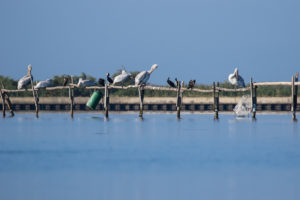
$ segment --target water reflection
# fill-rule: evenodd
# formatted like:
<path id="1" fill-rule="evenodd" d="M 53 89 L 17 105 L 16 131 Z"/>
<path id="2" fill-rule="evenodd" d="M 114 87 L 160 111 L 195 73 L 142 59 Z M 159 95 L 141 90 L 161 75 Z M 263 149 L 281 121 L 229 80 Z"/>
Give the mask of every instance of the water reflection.
<path id="1" fill-rule="evenodd" d="M 111 114 L 109 120 L 102 115 L 82 113 L 74 115 L 74 120 L 70 119 L 69 114 L 55 114 L 41 113 L 38 120 L 31 114 L 17 114 L 15 118 L 1 119 L 0 148 L 0 199 L 59 199 L 63 198 L 84 199 L 198 199 L 299 199 L 300 171 L 299 124 L 290 122 L 290 115 L 258 115 L 259 120 L 254 123 L 250 117 L 238 119 L 228 114 L 220 114 L 220 119 L 215 121 L 212 114 L 187 114 L 183 113 L 180 120 L 176 120 L 176 114 L 154 114 L 144 113 L 143 121 L 135 114 Z"/>

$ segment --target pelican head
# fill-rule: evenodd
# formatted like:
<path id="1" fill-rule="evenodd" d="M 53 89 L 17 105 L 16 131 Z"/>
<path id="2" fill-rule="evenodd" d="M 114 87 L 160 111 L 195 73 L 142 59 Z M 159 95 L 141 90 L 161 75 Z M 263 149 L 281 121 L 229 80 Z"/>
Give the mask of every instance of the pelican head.
<path id="1" fill-rule="evenodd" d="M 32 67 L 30 63 L 28 66 L 28 73 L 30 76 L 31 73 Z"/>
<path id="2" fill-rule="evenodd" d="M 157 67 L 158 69 L 158 65 L 157 64 L 153 64 L 155 65 L 152 65 L 151 69 L 152 71 L 156 69 Z"/>
<path id="3" fill-rule="evenodd" d="M 239 69 L 235 68 L 234 73 L 234 74 L 237 78 L 238 74 L 238 70 Z"/>
<path id="4" fill-rule="evenodd" d="M 151 74 L 157 67 L 158 69 L 158 65 L 156 64 L 155 64 L 153 66 L 152 64 L 150 71 L 147 71 Z"/>
<path id="5" fill-rule="evenodd" d="M 107 72 L 106 75 L 107 76 L 111 75 Z"/>

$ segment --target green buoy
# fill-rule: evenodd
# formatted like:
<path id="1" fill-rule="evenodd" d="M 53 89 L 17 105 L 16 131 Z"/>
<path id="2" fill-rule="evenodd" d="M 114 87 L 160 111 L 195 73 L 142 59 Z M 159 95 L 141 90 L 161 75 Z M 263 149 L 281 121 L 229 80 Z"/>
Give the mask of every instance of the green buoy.
<path id="1" fill-rule="evenodd" d="M 101 92 L 97 91 L 93 92 L 93 93 L 86 105 L 90 108 L 93 109 L 95 109 L 100 100 L 103 96 L 103 94 Z"/>

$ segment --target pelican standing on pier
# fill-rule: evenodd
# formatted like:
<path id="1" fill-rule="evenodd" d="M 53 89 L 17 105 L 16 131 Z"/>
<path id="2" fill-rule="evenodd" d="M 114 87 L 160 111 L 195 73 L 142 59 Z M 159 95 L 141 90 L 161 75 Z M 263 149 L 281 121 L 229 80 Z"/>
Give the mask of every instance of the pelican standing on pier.
<path id="1" fill-rule="evenodd" d="M 131 74 L 127 72 L 124 70 L 122 70 L 121 74 L 115 77 L 112 85 L 114 85 L 118 83 L 123 83 L 128 80 L 129 80 Z"/>
<path id="2" fill-rule="evenodd" d="M 82 79 L 83 78 L 79 78 L 79 80 L 77 84 L 78 87 L 81 87 L 94 86 L 96 85 L 95 81 Z"/>
<path id="3" fill-rule="evenodd" d="M 38 89 L 43 88 L 50 87 L 54 86 L 52 84 L 52 80 L 50 79 L 46 79 L 48 80 L 38 82 L 36 86 L 34 86 L 34 89 Z"/>
<path id="4" fill-rule="evenodd" d="M 27 75 L 26 75 L 18 81 L 18 85 L 17 89 L 20 90 L 18 89 L 26 88 L 31 82 L 31 77 L 32 77 L 33 80 L 33 77 L 31 76 L 31 72 L 32 68 L 31 64 L 29 64 L 28 67 Z"/>
<path id="5" fill-rule="evenodd" d="M 229 82 L 233 85 L 241 87 L 245 87 L 245 83 L 243 78 L 238 74 L 238 70 L 239 69 L 235 68 L 234 73 L 230 74 L 228 78 Z"/>
<path id="6" fill-rule="evenodd" d="M 135 85 L 139 85 L 146 84 L 149 79 L 152 72 L 157 68 L 158 68 L 158 65 L 156 64 L 154 64 L 149 71 L 143 71 L 138 74 L 137 75 L 135 78 Z"/>

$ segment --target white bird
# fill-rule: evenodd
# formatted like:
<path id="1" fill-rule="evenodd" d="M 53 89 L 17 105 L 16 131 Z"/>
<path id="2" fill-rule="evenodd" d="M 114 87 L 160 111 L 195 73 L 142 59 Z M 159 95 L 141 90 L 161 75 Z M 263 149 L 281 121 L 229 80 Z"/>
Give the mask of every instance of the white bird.
<path id="1" fill-rule="evenodd" d="M 149 79 L 152 72 L 157 68 L 158 68 L 158 65 L 156 64 L 154 64 L 149 71 L 143 71 L 138 74 L 137 75 L 135 78 L 135 85 L 139 85 L 146 84 Z"/>
<path id="2" fill-rule="evenodd" d="M 32 66 L 29 64 L 28 66 L 28 70 L 27 75 L 26 75 L 19 80 L 18 83 L 17 89 L 20 90 L 18 89 L 27 88 L 25 87 L 31 83 L 31 76 L 33 80 L 33 77 L 31 75 Z"/>
<path id="3" fill-rule="evenodd" d="M 233 85 L 241 87 L 245 87 L 245 83 L 243 78 L 238 74 L 238 70 L 239 69 L 235 68 L 234 73 L 230 74 L 228 78 L 229 82 Z"/>
<path id="4" fill-rule="evenodd" d="M 50 87 L 54 86 L 52 84 L 52 80 L 50 79 L 46 79 L 48 80 L 38 82 L 36 86 L 34 86 L 34 89 L 38 89 L 43 88 Z"/>
<path id="5" fill-rule="evenodd" d="M 127 81 L 130 77 L 131 74 L 127 72 L 124 70 L 122 70 L 122 73 L 114 78 L 113 84 L 111 85 L 114 85 L 118 83 L 121 83 Z"/>
<path id="6" fill-rule="evenodd" d="M 81 78 L 80 77 L 77 85 L 79 87 L 80 87 L 95 86 L 96 84 L 96 82 L 91 80 L 85 80 Z"/>

